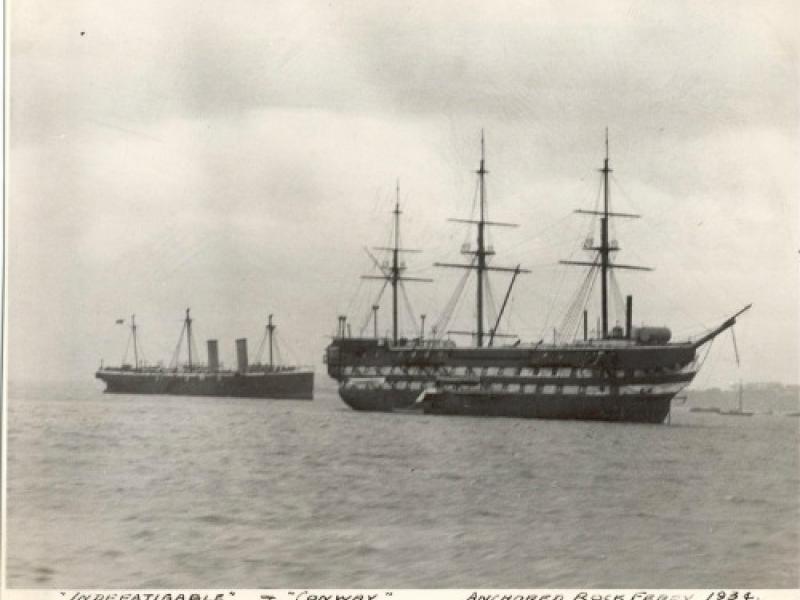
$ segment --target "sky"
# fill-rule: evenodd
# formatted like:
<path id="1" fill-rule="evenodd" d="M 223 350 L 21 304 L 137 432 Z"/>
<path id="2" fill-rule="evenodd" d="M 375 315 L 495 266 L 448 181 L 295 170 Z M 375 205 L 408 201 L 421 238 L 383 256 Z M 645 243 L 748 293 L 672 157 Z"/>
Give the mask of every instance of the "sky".
<path id="1" fill-rule="evenodd" d="M 191 307 L 199 350 L 208 338 L 219 339 L 221 360 L 234 363 L 234 339 L 247 336 L 254 352 L 272 312 L 286 359 L 319 367 L 339 314 L 348 314 L 354 334 L 372 328 L 368 315 L 381 287 L 359 276 L 377 272 L 364 248 L 388 244 L 398 179 L 402 245 L 423 251 L 406 255 L 407 274 L 436 280 L 406 285 L 411 310 L 401 307 L 401 331 L 413 336 L 420 314 L 443 327 L 442 314 L 462 273 L 433 267 L 433 263 L 460 261 L 459 250 L 475 233 L 446 219 L 473 215 L 481 130 L 485 137 L 489 218 L 518 223 L 518 228 L 492 229 L 493 264 L 531 269 L 515 283 L 502 328 L 532 341 L 566 335 L 562 321 L 586 272 L 558 264 L 559 259 L 585 260 L 584 239 L 599 234 L 589 218 L 572 212 L 597 206 L 606 127 L 609 133 L 611 210 L 641 214 L 642 219 L 614 221 L 612 236 L 620 242 L 619 262 L 654 267 L 654 272 L 618 272 L 621 295 L 633 295 L 635 324 L 668 325 L 677 339 L 699 335 L 750 302 L 754 306 L 735 326 L 736 350 L 728 333 L 715 341 L 694 384 L 696 388 L 766 380 L 798 384 L 799 136 L 798 6 L 794 2 L 475 2 L 187 2 L 77 0 L 65 5 L 29 0 L 10 4 L 7 225 L 8 379 L 86 380 L 101 363 L 118 364 L 126 350 L 127 330 L 114 321 L 136 314 L 145 359 L 170 362 L 187 307 Z M 474 281 L 469 283 L 448 327 L 474 328 Z M 510 278 L 501 274 L 491 280 L 495 308 L 501 302 Z M 389 294 L 382 295 L 378 329 L 389 331 Z M 595 293 L 587 305 L 593 329 L 600 306 Z"/>

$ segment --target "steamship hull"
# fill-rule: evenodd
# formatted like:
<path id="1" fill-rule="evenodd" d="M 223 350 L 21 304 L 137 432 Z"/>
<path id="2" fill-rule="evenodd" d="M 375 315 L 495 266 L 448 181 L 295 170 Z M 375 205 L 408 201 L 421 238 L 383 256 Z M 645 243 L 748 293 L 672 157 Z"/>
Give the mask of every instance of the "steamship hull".
<path id="1" fill-rule="evenodd" d="M 200 396 L 232 397 L 274 399 L 313 400 L 313 371 L 299 370 L 248 373 L 244 374 L 235 372 L 219 373 L 180 373 L 152 372 L 144 373 L 133 370 L 115 369 L 100 369 L 95 376 L 106 384 L 105 393 L 163 395 Z"/>
<path id="2" fill-rule="evenodd" d="M 340 382 L 339 393 L 343 401 L 356 411 L 421 412 L 426 414 L 617 421 L 643 423 L 663 423 L 669 413 L 672 398 L 691 382 L 696 373 L 696 344 L 686 343 L 648 346 L 631 342 L 574 345 L 491 348 L 435 348 L 416 346 L 393 346 L 380 340 L 339 338 L 330 345 L 326 356 L 329 375 Z"/>

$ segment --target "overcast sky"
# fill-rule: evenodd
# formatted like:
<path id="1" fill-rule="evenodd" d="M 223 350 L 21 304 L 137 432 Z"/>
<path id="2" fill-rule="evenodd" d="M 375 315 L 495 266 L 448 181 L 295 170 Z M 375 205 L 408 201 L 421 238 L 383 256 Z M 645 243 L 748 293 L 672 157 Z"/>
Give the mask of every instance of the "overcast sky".
<path id="1" fill-rule="evenodd" d="M 559 259 L 581 260 L 590 220 L 571 211 L 595 207 L 606 128 L 610 131 L 612 209 L 643 214 L 640 220 L 614 223 L 620 262 L 655 267 L 653 273 L 618 273 L 622 294 L 633 294 L 635 322 L 670 326 L 677 338 L 700 334 L 751 301 L 754 309 L 735 327 L 742 367 L 737 368 L 730 335 L 717 339 L 695 387 L 749 381 L 798 381 L 798 191 L 798 10 L 795 2 L 476 2 L 319 2 L 75 1 L 66 5 L 30 0 L 10 3 L 10 137 L 8 213 L 9 378 L 90 379 L 101 358 L 115 364 L 122 358 L 127 332 L 114 321 L 136 312 L 146 358 L 170 360 L 186 306 L 192 308 L 198 342 L 218 337 L 223 361 L 232 362 L 235 337 L 248 337 L 254 350 L 270 312 L 294 360 L 318 365 L 339 313 L 347 313 L 359 331 L 381 286 L 358 279 L 374 270 L 362 247 L 387 244 L 396 182 L 400 178 L 403 244 L 425 252 L 408 255 L 408 274 L 436 278 L 436 283 L 408 285 L 413 314 L 437 321 L 461 274 L 431 267 L 434 261 L 454 261 L 469 232 L 445 219 L 471 216 L 482 127 L 486 133 L 489 216 L 521 227 L 492 231 L 496 265 L 520 264 L 532 270 L 516 284 L 506 326 L 531 341 L 552 337 L 584 275 L 580 269 L 557 265 Z M 473 287 L 449 326 L 464 330 L 473 326 Z M 501 302 L 509 277 L 491 280 L 497 305 Z M 379 318 L 381 331 L 390 328 L 386 293 Z M 596 296 L 588 305 L 593 326 L 600 306 Z"/>

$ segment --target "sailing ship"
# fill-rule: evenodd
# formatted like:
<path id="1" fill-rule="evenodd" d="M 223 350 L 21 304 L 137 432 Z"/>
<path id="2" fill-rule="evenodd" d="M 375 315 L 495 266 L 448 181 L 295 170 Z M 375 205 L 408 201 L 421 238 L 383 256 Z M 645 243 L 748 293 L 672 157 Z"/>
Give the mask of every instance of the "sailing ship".
<path id="1" fill-rule="evenodd" d="M 119 366 L 101 366 L 94 376 L 106 383 L 105 393 L 262 398 L 275 399 L 313 400 L 313 373 L 311 368 L 278 364 L 275 360 L 276 347 L 275 332 L 276 327 L 270 314 L 255 362 L 249 363 L 246 338 L 236 339 L 236 351 L 237 363 L 235 369 L 225 369 L 219 359 L 218 341 L 214 339 L 207 340 L 207 363 L 203 364 L 196 361 L 192 327 L 193 321 L 187 308 L 175 354 L 169 367 L 147 365 L 140 357 L 140 352 L 135 315 L 131 316 L 129 345 L 132 339 L 134 360 L 132 365 L 123 360 Z M 179 356 L 184 339 L 186 343 L 187 361 L 180 365 Z M 268 361 L 262 364 L 259 358 L 266 344 L 268 348 Z"/>
<path id="2" fill-rule="evenodd" d="M 738 386 L 738 392 L 737 396 L 738 400 L 738 408 L 734 409 L 726 410 L 719 410 L 720 414 L 728 416 L 743 416 L 747 417 L 755 415 L 750 411 L 744 411 L 743 398 L 743 390 L 741 381 Z"/>
<path id="3" fill-rule="evenodd" d="M 670 412 L 671 400 L 694 379 L 701 363 L 698 350 L 733 325 L 749 305 L 710 331 L 684 341 L 671 341 L 671 331 L 665 327 L 633 327 L 632 296 L 626 296 L 626 326 L 609 327 L 609 277 L 615 269 L 651 270 L 645 267 L 616 263 L 611 256 L 619 250 L 617 243 L 609 238 L 609 222 L 616 218 L 636 218 L 640 215 L 610 211 L 608 137 L 606 131 L 606 153 L 603 165 L 603 210 L 576 210 L 581 214 L 599 217 L 600 241 L 587 240 L 583 248 L 594 253 L 591 261 L 559 261 L 563 264 L 589 268 L 582 290 L 585 301 L 596 277 L 600 275 L 601 323 L 594 337 L 588 335 L 587 310 L 583 310 L 583 338 L 564 341 L 523 343 L 518 339 L 513 345 L 497 345 L 498 327 L 516 276 L 529 272 L 519 267 L 489 265 L 494 249 L 485 242 L 488 227 L 512 227 L 516 224 L 486 220 L 485 167 L 485 143 L 481 133 L 481 157 L 478 171 L 479 207 L 477 219 L 451 219 L 476 227 L 476 247 L 462 247 L 462 253 L 470 257 L 464 264 L 434 263 L 441 267 L 465 269 L 476 274 L 476 319 L 472 345 L 460 346 L 438 335 L 408 339 L 397 337 L 397 293 L 393 294 L 393 329 L 391 338 L 371 337 L 351 337 L 346 315 L 340 315 L 338 330 L 325 353 L 328 374 L 339 383 L 340 398 L 355 410 L 461 415 L 663 423 Z M 511 282 L 493 327 L 487 329 L 484 313 L 486 275 L 495 272 L 513 273 Z M 399 197 L 395 210 L 395 231 L 392 263 L 378 277 L 390 282 L 394 291 L 406 279 L 397 255 L 404 250 L 399 247 Z"/>

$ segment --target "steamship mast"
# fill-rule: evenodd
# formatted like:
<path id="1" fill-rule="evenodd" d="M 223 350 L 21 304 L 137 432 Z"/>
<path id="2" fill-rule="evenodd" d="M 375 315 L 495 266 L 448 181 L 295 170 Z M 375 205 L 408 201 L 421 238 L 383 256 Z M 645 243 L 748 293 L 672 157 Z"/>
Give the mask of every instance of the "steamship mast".
<path id="1" fill-rule="evenodd" d="M 270 369 L 274 369 L 273 354 L 273 334 L 275 329 L 275 325 L 273 323 L 273 315 L 269 313 L 268 318 L 268 323 L 266 327 L 267 332 L 268 336 L 269 346 L 269 365 Z"/>
<path id="2" fill-rule="evenodd" d="M 188 307 L 186 310 L 185 324 L 187 341 L 188 370 L 191 371 L 192 369 L 192 332 L 191 330 L 192 320 L 190 316 L 190 310 Z"/>
<path id="3" fill-rule="evenodd" d="M 170 362 L 170 369 L 180 370 L 179 355 L 185 334 L 187 347 L 187 360 L 186 369 L 191 372 L 193 368 L 192 357 L 193 340 L 192 337 L 192 319 L 190 315 L 190 308 L 187 308 L 185 312 L 185 317 L 179 338 L 171 361 Z"/>
<path id="4" fill-rule="evenodd" d="M 137 369 L 139 368 L 138 350 L 137 333 L 137 328 L 135 320 L 135 313 L 131 317 L 131 330 L 133 343 L 134 359 L 134 368 Z"/>

